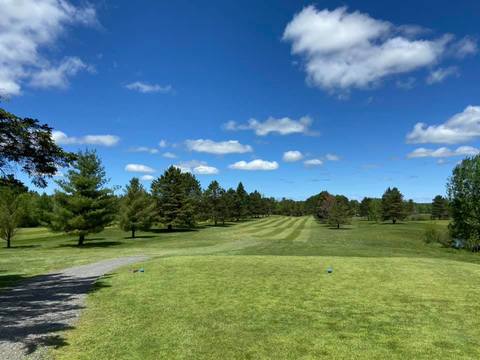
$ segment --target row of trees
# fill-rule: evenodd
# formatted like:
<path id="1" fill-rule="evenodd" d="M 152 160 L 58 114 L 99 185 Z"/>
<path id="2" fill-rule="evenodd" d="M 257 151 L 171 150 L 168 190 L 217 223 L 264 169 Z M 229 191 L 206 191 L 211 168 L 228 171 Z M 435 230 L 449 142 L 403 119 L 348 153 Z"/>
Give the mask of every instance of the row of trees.
<path id="1" fill-rule="evenodd" d="M 263 197 L 258 191 L 248 193 L 240 182 L 236 189 L 223 189 L 217 181 L 212 181 L 206 190 L 202 190 L 199 182 L 193 174 L 184 172 L 173 166 L 169 168 L 158 178 L 152 182 L 150 192 L 146 190 L 137 178 L 132 179 L 121 196 L 116 196 L 113 189 L 109 188 L 105 170 L 95 152 L 87 151 L 78 153 L 72 167 L 63 179 L 57 181 L 58 188 L 53 196 L 41 195 L 27 192 L 24 186 L 8 184 L 0 185 L 0 236 L 6 240 L 8 248 L 16 229 L 25 223 L 46 225 L 53 230 L 78 235 L 78 245 L 83 245 L 87 234 L 101 232 L 107 225 L 117 222 L 121 228 L 131 233 L 134 238 L 137 230 L 149 230 L 155 224 L 161 224 L 171 231 L 174 227 L 181 228 L 192 228 L 200 221 L 210 220 L 216 225 L 230 221 L 238 221 L 247 217 L 256 217 L 267 216 L 273 213 L 277 205 L 276 199 Z M 37 209 L 32 211 L 37 204 Z"/>

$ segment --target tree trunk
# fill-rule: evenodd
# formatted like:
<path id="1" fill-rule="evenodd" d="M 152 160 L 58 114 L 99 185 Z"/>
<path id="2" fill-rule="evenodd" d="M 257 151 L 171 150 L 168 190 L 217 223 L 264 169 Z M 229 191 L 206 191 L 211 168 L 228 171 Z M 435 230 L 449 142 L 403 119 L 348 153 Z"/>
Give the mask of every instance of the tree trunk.
<path id="1" fill-rule="evenodd" d="M 11 246 L 11 237 L 9 233 L 7 236 L 7 248 L 10 248 Z"/>
<path id="2" fill-rule="evenodd" d="M 79 237 L 78 242 L 78 246 L 83 246 L 84 244 L 85 236 L 84 234 L 80 234 Z"/>
<path id="3" fill-rule="evenodd" d="M 339 229 L 340 228 L 340 224 L 338 222 L 337 224 L 337 229 Z"/>
<path id="4" fill-rule="evenodd" d="M 131 231 L 131 237 L 134 238 L 135 238 L 135 228 L 132 228 Z"/>
<path id="5" fill-rule="evenodd" d="M 393 224 L 396 224 L 396 219 L 392 219 Z"/>
<path id="6" fill-rule="evenodd" d="M 172 224 L 169 224 L 167 227 L 168 231 L 171 231 L 172 229 Z"/>
<path id="7" fill-rule="evenodd" d="M 214 224 L 216 226 L 217 226 L 218 222 L 216 218 L 215 217 Z"/>

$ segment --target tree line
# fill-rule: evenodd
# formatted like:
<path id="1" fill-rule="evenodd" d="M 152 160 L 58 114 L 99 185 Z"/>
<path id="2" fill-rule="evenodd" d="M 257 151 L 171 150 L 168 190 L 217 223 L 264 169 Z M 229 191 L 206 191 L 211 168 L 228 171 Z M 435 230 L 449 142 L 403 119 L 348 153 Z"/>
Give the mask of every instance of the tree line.
<path id="1" fill-rule="evenodd" d="M 171 166 L 159 177 L 151 182 L 150 192 L 143 186 L 138 178 L 132 178 L 120 196 L 115 195 L 114 189 L 108 187 L 108 179 L 100 159 L 95 152 L 86 150 L 75 155 L 75 159 L 64 178 L 56 181 L 58 188 L 53 195 L 39 195 L 34 192 L 28 192 L 25 186 L 16 183 L 0 184 L 0 222 L 1 236 L 6 240 L 8 248 L 18 226 L 29 226 L 44 225 L 52 230 L 78 236 L 78 245 L 83 245 L 87 235 L 99 232 L 112 223 L 116 223 L 124 230 L 130 232 L 133 239 L 139 230 L 148 230 L 154 225 L 163 226 L 170 230 L 177 228 L 193 228 L 201 221 L 210 221 L 215 225 L 224 224 L 228 221 L 238 221 L 251 217 L 256 218 L 270 215 L 275 212 L 277 204 L 276 199 L 265 197 L 258 190 L 248 193 L 241 182 L 235 188 L 224 189 L 215 179 L 203 190 L 200 183 L 193 174 L 181 171 L 178 167 Z"/>

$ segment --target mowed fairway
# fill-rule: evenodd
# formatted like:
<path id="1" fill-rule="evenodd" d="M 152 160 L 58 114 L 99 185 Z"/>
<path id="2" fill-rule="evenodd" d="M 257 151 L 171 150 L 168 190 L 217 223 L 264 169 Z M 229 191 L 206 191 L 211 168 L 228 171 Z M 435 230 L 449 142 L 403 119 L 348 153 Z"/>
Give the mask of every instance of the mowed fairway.
<path id="1" fill-rule="evenodd" d="M 309 217 L 292 218 L 276 216 L 222 227 L 206 227 L 198 231 L 170 233 L 157 232 L 143 233 L 141 239 L 131 240 L 115 228 L 98 235 L 85 249 L 67 246 L 74 242 L 63 236 L 48 237 L 44 230 L 27 230 L 16 243 L 17 249 L 0 251 L 0 278 L 4 283 L 42 272 L 105 258 L 136 254 L 148 254 L 152 259 L 134 267 L 144 266 L 146 273 L 131 273 L 131 265 L 99 281 L 98 287 L 88 297 L 87 306 L 75 328 L 61 335 L 66 342 L 51 354 L 58 359 L 252 359 L 346 358 L 350 359 L 395 358 L 479 358 L 480 318 L 480 255 L 423 244 L 422 237 L 426 223 L 380 224 L 358 221 L 340 230 L 330 229 Z M 330 265 L 334 270 L 332 274 L 326 274 Z"/>

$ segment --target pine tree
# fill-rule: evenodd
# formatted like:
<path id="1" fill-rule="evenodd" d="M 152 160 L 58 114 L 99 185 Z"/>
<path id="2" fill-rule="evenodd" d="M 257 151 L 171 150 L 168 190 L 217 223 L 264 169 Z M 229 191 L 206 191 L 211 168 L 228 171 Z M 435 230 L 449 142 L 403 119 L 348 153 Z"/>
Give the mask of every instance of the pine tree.
<path id="1" fill-rule="evenodd" d="M 382 197 L 382 214 L 383 220 L 391 220 L 394 225 L 398 220 L 403 220 L 405 217 L 405 212 L 403 200 L 403 196 L 399 190 L 395 187 L 393 188 L 388 188 Z"/>
<path id="2" fill-rule="evenodd" d="M 53 213 L 51 215 L 49 227 L 55 231 L 62 231 L 71 234 L 78 235 L 78 245 L 82 246 L 88 234 L 100 232 L 115 219 L 116 200 L 111 189 L 105 187 L 108 181 L 103 167 L 100 160 L 95 151 L 87 151 L 78 153 L 77 158 L 72 169 L 67 172 L 66 179 L 57 181 L 60 189 L 55 192 Z"/>
<path id="3" fill-rule="evenodd" d="M 248 207 L 247 209 L 248 203 L 248 194 L 245 190 L 243 185 L 241 181 L 237 186 L 236 193 L 234 209 L 234 215 L 237 221 L 247 216 L 248 212 Z"/>
<path id="4" fill-rule="evenodd" d="M 248 211 L 251 216 L 255 217 L 259 217 L 262 213 L 262 197 L 260 193 L 256 190 L 255 191 L 249 194 L 248 197 Z"/>
<path id="5" fill-rule="evenodd" d="M 162 176 L 152 182 L 152 194 L 156 201 L 158 213 L 162 223 L 167 226 L 168 230 L 172 230 L 173 227 L 194 227 L 196 221 L 195 216 L 197 213 L 200 205 L 201 193 L 200 185 L 195 176 L 189 173 L 183 173 L 177 167 L 171 166 L 166 170 Z"/>
<path id="6" fill-rule="evenodd" d="M 361 202 L 359 208 L 359 213 L 360 217 L 368 218 L 369 216 L 370 204 L 372 200 L 371 198 L 365 197 L 364 197 Z"/>
<path id="7" fill-rule="evenodd" d="M 217 226 L 219 220 L 222 216 L 223 208 L 222 197 L 226 191 L 220 187 L 219 183 L 215 180 L 210 183 L 208 187 L 205 191 L 204 195 L 206 203 L 206 208 L 208 212 L 209 216 L 214 222 L 215 226 Z"/>
<path id="8" fill-rule="evenodd" d="M 335 227 L 339 229 L 341 225 L 349 224 L 352 216 L 352 214 L 350 206 L 349 201 L 346 197 L 341 195 L 334 196 L 334 200 L 329 210 L 327 219 L 327 223 L 331 226 Z"/>
<path id="9" fill-rule="evenodd" d="M 433 219 L 447 219 L 449 215 L 448 212 L 448 200 L 441 196 L 442 195 L 438 195 L 433 199 L 432 204 L 432 206 L 431 215 Z"/>
<path id="10" fill-rule="evenodd" d="M 138 178 L 132 178 L 127 186 L 126 185 L 125 193 L 120 202 L 119 223 L 120 228 L 126 231 L 131 231 L 131 238 L 135 238 L 135 234 L 137 230 L 148 230 L 152 225 L 156 216 L 155 207 L 153 201 L 140 182 Z"/>

